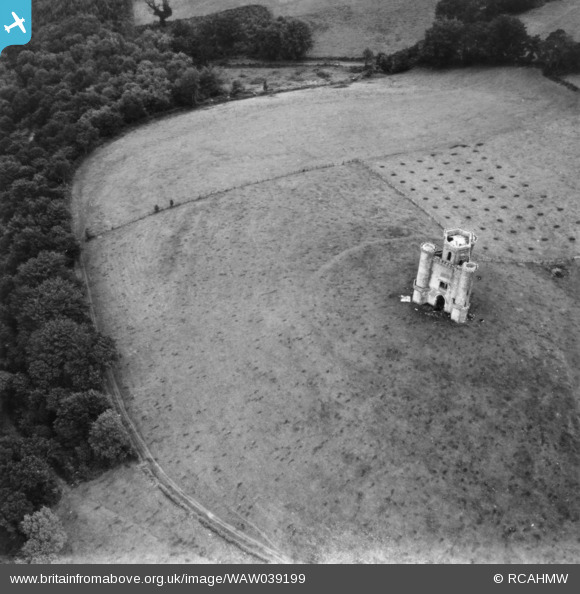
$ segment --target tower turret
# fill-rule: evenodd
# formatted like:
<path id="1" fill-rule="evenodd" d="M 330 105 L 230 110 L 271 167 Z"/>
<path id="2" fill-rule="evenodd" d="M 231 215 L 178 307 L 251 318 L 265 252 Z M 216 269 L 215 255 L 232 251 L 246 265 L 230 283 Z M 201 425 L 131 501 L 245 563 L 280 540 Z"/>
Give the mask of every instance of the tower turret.
<path id="1" fill-rule="evenodd" d="M 433 244 L 428 242 L 421 245 L 421 252 L 419 266 L 416 279 L 414 283 L 414 287 L 413 302 L 423 304 L 427 299 L 427 294 L 429 290 L 429 284 L 431 275 L 433 259 L 435 254 L 436 248 Z"/>
<path id="2" fill-rule="evenodd" d="M 449 229 L 444 231 L 444 240 L 442 260 L 454 265 L 460 265 L 470 260 L 471 254 L 473 247 L 477 241 L 477 237 L 474 233 L 456 228 L 457 229 Z"/>
<path id="3" fill-rule="evenodd" d="M 462 323 L 466 321 L 469 307 L 472 288 L 474 280 L 474 274 L 479 266 L 474 262 L 465 262 L 462 265 L 451 311 L 451 317 L 454 321 Z"/>

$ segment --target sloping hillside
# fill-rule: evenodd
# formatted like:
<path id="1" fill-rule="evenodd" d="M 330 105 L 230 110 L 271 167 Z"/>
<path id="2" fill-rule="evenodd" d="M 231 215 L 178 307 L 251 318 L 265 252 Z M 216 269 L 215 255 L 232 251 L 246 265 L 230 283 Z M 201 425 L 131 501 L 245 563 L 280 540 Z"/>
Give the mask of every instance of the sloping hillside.
<path id="1" fill-rule="evenodd" d="M 576 40 L 580 40 L 580 0 L 554 0 L 554 1 L 520 16 L 521 20 L 525 23 L 530 34 L 537 34 L 544 36 L 553 31 L 559 29 L 563 29 L 573 36 Z"/>
<path id="2" fill-rule="evenodd" d="M 276 16 L 289 16 L 301 18 L 312 25 L 315 36 L 315 44 L 311 56 L 360 56 L 365 48 L 369 47 L 374 51 L 395 51 L 413 43 L 421 38 L 432 21 L 437 0 L 357 0 L 349 2 L 337 2 L 330 0 L 262 0 L 258 3 L 270 8 Z M 203 15 L 252 3 L 246 0 L 172 0 L 170 3 L 173 9 L 172 19 L 180 19 Z M 156 21 L 142 0 L 136 0 L 134 7 L 135 21 L 139 24 Z"/>
<path id="3" fill-rule="evenodd" d="M 76 175 L 73 204 L 80 233 L 86 224 L 96 236 L 83 246 L 96 309 L 104 329 L 115 338 L 122 356 L 118 374 L 127 409 L 158 463 L 186 491 L 211 507 L 212 513 L 301 561 L 386 562 L 563 562 L 578 559 L 578 459 L 578 336 L 578 250 L 577 95 L 543 77 L 536 69 L 507 69 L 409 73 L 354 85 L 258 97 L 161 120 L 135 130 L 91 155 Z M 475 259 L 480 263 L 470 323 L 462 326 L 399 299 L 410 291 L 422 240 L 440 242 L 443 227 L 474 229 L 479 237 Z M 163 540 L 174 521 L 152 505 L 143 525 Z M 114 510 L 125 526 L 141 524 L 130 501 L 120 504 Z M 182 536 L 175 553 L 181 555 L 190 542 Z M 225 554 L 212 543 L 206 555 Z M 100 493 L 103 507 L 109 508 L 107 491 Z"/>

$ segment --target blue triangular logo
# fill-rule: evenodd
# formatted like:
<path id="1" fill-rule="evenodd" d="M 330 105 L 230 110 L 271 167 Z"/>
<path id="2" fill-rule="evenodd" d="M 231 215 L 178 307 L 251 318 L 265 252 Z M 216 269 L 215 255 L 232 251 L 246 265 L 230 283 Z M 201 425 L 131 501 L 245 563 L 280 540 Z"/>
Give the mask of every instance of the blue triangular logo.
<path id="1" fill-rule="evenodd" d="M 32 23 L 31 22 L 31 0 L 0 0 L 0 52 L 6 47 L 12 45 L 23 45 L 29 42 L 31 38 Z"/>

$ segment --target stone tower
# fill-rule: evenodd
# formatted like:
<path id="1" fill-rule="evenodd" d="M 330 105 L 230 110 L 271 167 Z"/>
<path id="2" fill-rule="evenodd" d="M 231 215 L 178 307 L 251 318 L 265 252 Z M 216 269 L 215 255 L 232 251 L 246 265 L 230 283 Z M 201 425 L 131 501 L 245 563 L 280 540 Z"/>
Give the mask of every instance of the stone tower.
<path id="1" fill-rule="evenodd" d="M 477 241 L 477 236 L 473 233 L 456 228 L 444 231 L 444 238 L 443 249 L 439 250 L 431 243 L 422 243 L 418 273 L 414 283 L 413 302 L 420 304 L 428 303 L 449 313 L 452 320 L 461 323 L 466 321 L 469 308 L 474 276 L 478 266 L 471 258 L 472 249 Z"/>

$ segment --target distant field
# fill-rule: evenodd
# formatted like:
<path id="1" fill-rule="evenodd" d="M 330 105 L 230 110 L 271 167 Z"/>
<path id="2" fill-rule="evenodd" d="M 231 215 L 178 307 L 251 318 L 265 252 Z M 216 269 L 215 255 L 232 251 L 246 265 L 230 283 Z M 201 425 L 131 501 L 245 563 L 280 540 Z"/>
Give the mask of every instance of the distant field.
<path id="1" fill-rule="evenodd" d="M 276 16 L 292 16 L 302 18 L 313 26 L 315 44 L 311 56 L 361 56 L 363 50 L 368 46 L 374 51 L 392 52 L 412 44 L 422 38 L 424 32 L 432 23 L 437 0 L 356 0 L 352 2 L 334 2 L 330 0 L 262 0 L 256 3 L 269 7 Z M 580 0 L 554 0 L 539 8 L 518 16 L 526 25 L 529 33 L 544 36 L 561 27 L 575 38 L 580 41 Z M 251 0 L 172 0 L 173 19 L 182 19 L 250 4 Z M 140 24 L 156 20 L 141 0 L 135 0 L 134 11 L 136 22 Z"/>
<path id="2" fill-rule="evenodd" d="M 83 246 L 102 327 L 116 339 L 122 356 L 119 371 L 127 407 L 157 460 L 182 487 L 228 521 L 303 561 L 533 562 L 574 561 L 580 552 L 577 534 L 578 493 L 566 485 L 578 473 L 578 390 L 580 362 L 579 266 L 569 259 L 580 254 L 577 95 L 525 68 L 434 73 L 422 71 L 352 85 L 260 97 L 161 120 L 138 129 L 96 152 L 81 168 L 74 185 L 76 221 L 80 236 L 86 226 L 98 237 Z M 441 241 L 442 228 L 458 225 L 474 231 L 480 237 L 473 257 L 481 263 L 474 293 L 473 320 L 463 327 L 399 300 L 411 290 L 421 241 Z M 119 496 L 115 503 L 120 522 L 135 522 L 135 504 Z M 146 525 L 168 524 L 163 511 L 142 519 Z M 156 203 L 164 210 L 150 217 Z"/>
<path id="3" fill-rule="evenodd" d="M 302 18 L 313 26 L 315 44 L 311 56 L 361 56 L 364 49 L 369 46 L 373 51 L 394 51 L 411 44 L 422 38 L 424 31 L 431 25 L 437 0 L 356 0 L 352 2 L 335 2 L 331 0 L 266 0 L 254 2 L 247 0 L 172 0 L 173 19 L 187 18 L 254 3 L 270 7 L 276 16 L 290 16 Z M 154 19 L 142 1 L 136 0 L 134 11 L 136 23 L 151 23 Z"/>
<path id="4" fill-rule="evenodd" d="M 537 34 L 544 37 L 549 33 L 558 29 L 563 29 L 570 34 L 578 41 L 580 41 L 580 0 L 554 0 L 541 7 L 519 16 L 524 23 L 525 23 L 530 34 Z"/>

